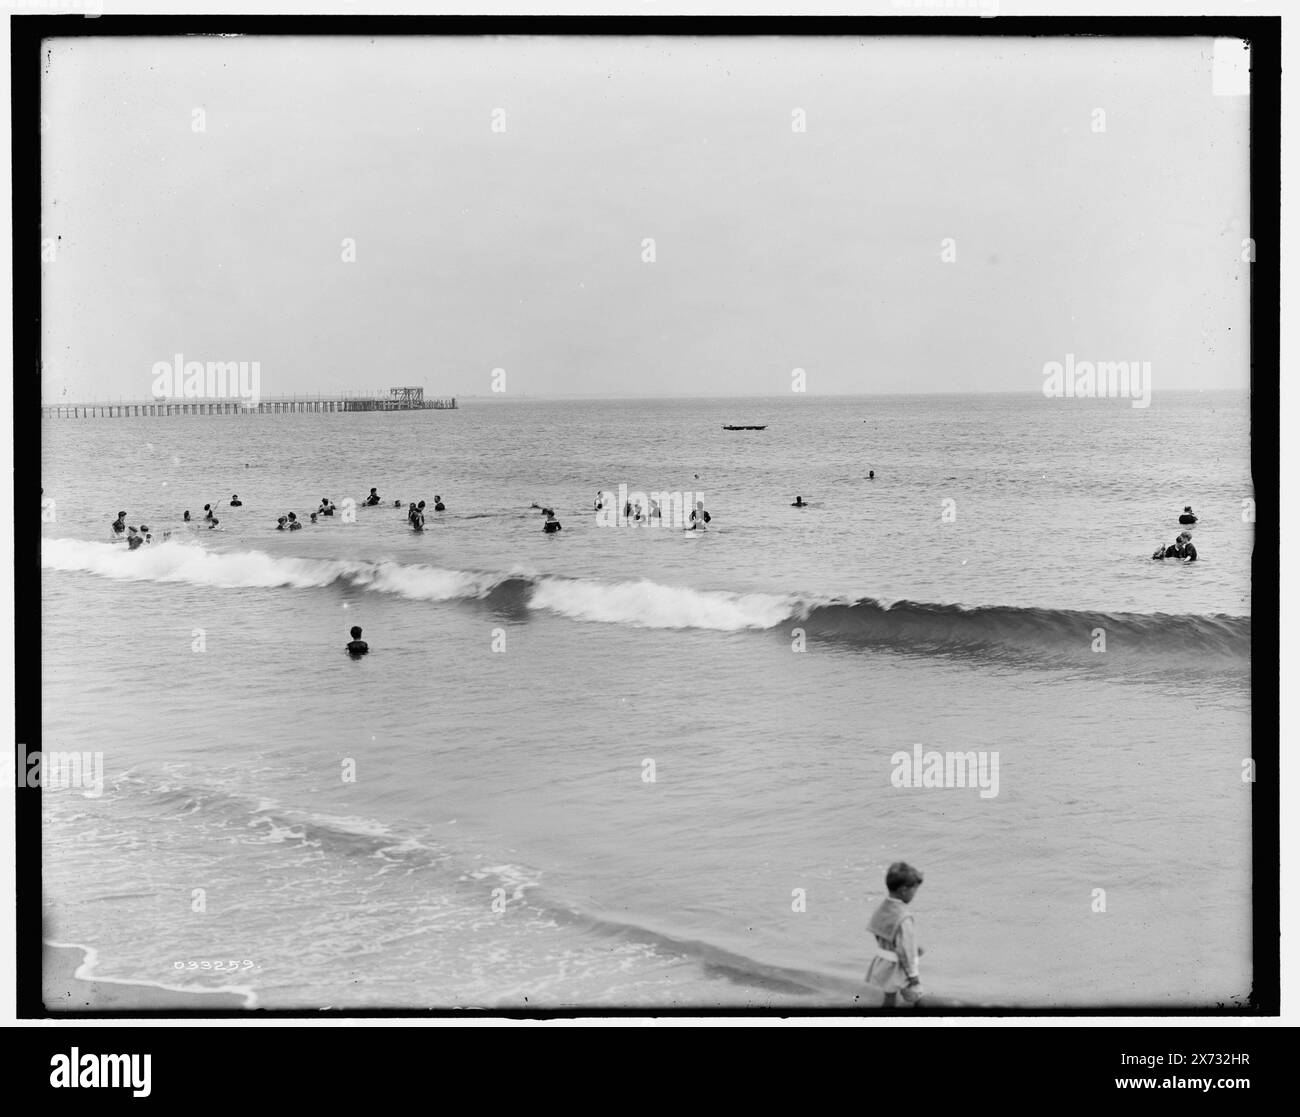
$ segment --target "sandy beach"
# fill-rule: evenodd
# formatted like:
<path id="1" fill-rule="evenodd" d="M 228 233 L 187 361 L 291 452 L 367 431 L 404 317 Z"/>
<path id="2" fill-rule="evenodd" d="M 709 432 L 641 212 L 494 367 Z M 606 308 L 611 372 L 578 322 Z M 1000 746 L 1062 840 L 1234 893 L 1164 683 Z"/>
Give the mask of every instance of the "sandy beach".
<path id="1" fill-rule="evenodd" d="M 232 990 L 212 991 L 189 991 L 146 982 L 127 982 L 89 977 L 94 967 L 95 955 L 91 949 L 73 944 L 57 944 L 45 942 L 43 954 L 43 1003 L 50 1012 L 84 1012 L 88 1010 L 125 1011 L 140 1009 L 191 1010 L 224 1010 L 252 1008 L 256 999 L 252 993 Z"/>

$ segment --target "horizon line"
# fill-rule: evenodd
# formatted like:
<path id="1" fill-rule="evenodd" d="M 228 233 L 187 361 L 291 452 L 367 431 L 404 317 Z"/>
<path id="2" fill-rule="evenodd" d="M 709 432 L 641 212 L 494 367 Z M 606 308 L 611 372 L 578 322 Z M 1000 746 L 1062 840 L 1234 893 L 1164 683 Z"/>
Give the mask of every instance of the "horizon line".
<path id="1" fill-rule="evenodd" d="M 437 399 L 504 401 L 525 399 L 544 400 L 549 399 L 629 401 L 660 400 L 774 400 L 802 398 L 848 399 L 920 396 L 1041 396 L 1041 389 L 968 389 L 956 390 L 858 392 L 814 392 L 767 394 L 711 394 L 705 393 L 652 395 L 545 392 L 475 393 L 450 393 Z M 59 398 L 39 401 L 41 407 L 74 407 L 98 404 L 159 402 L 149 397 L 131 397 L 119 395 L 72 401 Z M 1202 394 L 1208 392 L 1251 392 L 1251 386 L 1246 385 L 1163 389 L 1162 394 Z M 344 398 L 350 393 L 313 392 L 292 392 L 260 396 L 263 401 L 322 398 Z M 230 402 L 230 397 L 208 397 L 204 396 L 172 400 L 179 403 Z"/>

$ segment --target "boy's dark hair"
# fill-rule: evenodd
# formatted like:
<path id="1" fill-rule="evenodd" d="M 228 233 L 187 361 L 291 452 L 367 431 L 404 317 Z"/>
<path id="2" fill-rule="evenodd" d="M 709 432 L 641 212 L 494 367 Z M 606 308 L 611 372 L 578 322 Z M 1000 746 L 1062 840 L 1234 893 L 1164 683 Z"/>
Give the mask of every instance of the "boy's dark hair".
<path id="1" fill-rule="evenodd" d="M 360 639 L 362 634 L 362 630 L 360 626 L 353 626 L 349 632 L 353 639 Z"/>
<path id="2" fill-rule="evenodd" d="M 923 875 L 921 871 L 904 862 L 899 861 L 890 865 L 885 878 L 886 886 L 891 893 L 902 888 L 921 884 L 923 880 Z"/>

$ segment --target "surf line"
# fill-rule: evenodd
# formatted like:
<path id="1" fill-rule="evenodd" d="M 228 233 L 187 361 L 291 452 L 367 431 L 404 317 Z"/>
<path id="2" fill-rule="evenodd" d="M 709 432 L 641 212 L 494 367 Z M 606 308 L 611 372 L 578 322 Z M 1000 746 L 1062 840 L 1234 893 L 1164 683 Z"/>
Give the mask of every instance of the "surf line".
<path id="1" fill-rule="evenodd" d="M 924 751 L 922 744 L 916 743 L 912 752 L 898 751 L 891 756 L 891 784 L 896 788 L 979 788 L 980 797 L 986 799 L 997 797 L 999 789 L 999 753 L 995 751 Z"/>

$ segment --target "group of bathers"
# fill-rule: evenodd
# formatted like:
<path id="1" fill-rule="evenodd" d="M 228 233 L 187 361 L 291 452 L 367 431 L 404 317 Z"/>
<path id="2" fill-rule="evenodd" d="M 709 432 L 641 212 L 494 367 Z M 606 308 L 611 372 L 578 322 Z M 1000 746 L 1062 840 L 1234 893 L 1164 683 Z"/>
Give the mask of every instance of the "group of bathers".
<path id="1" fill-rule="evenodd" d="M 1197 550 L 1191 539 L 1191 531 L 1183 530 L 1172 544 L 1158 546 L 1152 556 L 1153 561 L 1173 558 L 1188 562 L 1196 561 L 1198 557 Z M 1198 522 L 1198 518 L 1193 512 L 1191 506 L 1186 506 L 1178 518 L 1179 525 L 1190 525 Z"/>

